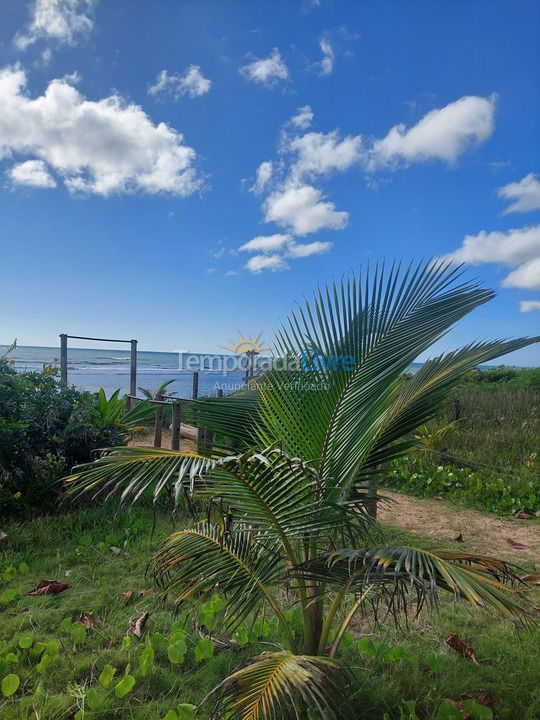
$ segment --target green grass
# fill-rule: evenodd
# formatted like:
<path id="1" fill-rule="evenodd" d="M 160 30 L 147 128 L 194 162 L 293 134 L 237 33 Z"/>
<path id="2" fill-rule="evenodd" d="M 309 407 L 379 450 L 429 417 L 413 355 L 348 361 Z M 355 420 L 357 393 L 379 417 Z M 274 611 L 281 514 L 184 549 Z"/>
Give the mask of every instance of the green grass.
<path id="1" fill-rule="evenodd" d="M 239 650 L 218 650 L 212 659 L 195 663 L 193 647 L 199 638 L 194 630 L 188 633 L 188 653 L 182 666 L 171 665 L 165 649 L 157 650 L 152 673 L 143 679 L 137 662 L 147 640 L 158 631 L 168 637 L 174 620 L 168 606 L 159 606 L 152 596 L 138 594 L 141 589 L 151 588 L 151 580 L 144 574 L 149 557 L 172 527 L 169 518 L 160 517 L 153 537 L 150 532 L 153 516 L 144 509 L 114 521 L 110 508 L 95 508 L 3 527 L 9 538 L 1 541 L 0 570 L 25 563 L 29 569 L 0 584 L 0 596 L 5 589 L 15 590 L 17 596 L 9 603 L 0 604 L 0 642 L 16 646 L 20 638 L 29 634 L 35 642 L 59 641 L 59 655 L 41 676 L 36 669 L 36 659 L 30 660 L 27 651 L 6 671 L 18 674 L 22 685 L 11 698 L 0 698 L 1 720 L 68 720 L 79 710 L 84 689 L 97 686 L 99 674 L 106 663 L 116 666 L 119 677 L 129 665 L 136 682 L 134 690 L 122 700 L 113 699 L 106 709 L 85 714 L 85 720 L 160 720 L 179 703 L 198 703 L 207 692 L 247 657 L 269 648 L 259 644 Z M 540 692 L 537 681 L 540 653 L 538 633 L 517 635 L 511 627 L 480 613 L 469 613 L 464 607 L 444 602 L 438 614 L 424 613 L 421 618 L 400 629 L 387 622 L 376 628 L 371 617 L 359 618 L 344 650 L 344 658 L 355 674 L 350 696 L 360 718 L 382 718 L 385 712 L 397 719 L 402 700 L 416 700 L 419 718 L 432 718 L 442 698 L 458 699 L 463 692 L 473 695 L 484 688 L 493 696 L 500 718 L 531 720 L 540 716 Z M 391 663 L 360 653 L 357 638 L 366 635 L 404 649 L 407 659 Z M 88 631 L 86 640 L 74 651 L 71 638 L 61 627 L 62 620 L 68 616 L 75 622 L 81 612 L 92 612 L 97 628 Z M 477 667 L 444 645 L 449 632 L 456 632 L 473 646 L 480 662 Z M 54 578 L 73 586 L 57 596 L 36 597 L 25 595 L 41 578 Z M 130 650 L 122 650 L 122 642 L 131 621 L 146 610 L 151 612 L 142 641 L 134 638 Z M 389 541 L 430 545 L 428 540 L 391 530 Z M 424 662 L 430 651 L 442 656 L 443 669 L 432 673 Z M 131 590 L 135 594 L 130 604 L 124 607 L 122 593 Z M 198 717 L 207 718 L 211 707 L 207 704 Z M 112 544 L 123 549 L 117 556 L 108 547 Z M 35 692 L 41 682 L 41 694 Z"/>

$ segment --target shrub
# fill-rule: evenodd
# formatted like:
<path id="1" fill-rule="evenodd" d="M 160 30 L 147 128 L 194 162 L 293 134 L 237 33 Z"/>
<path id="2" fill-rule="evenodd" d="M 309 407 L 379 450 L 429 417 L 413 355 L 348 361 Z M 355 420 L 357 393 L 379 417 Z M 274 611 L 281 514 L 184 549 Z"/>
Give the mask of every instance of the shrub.
<path id="1" fill-rule="evenodd" d="M 59 383 L 53 372 L 47 369 L 42 372 L 16 373 L 5 359 L 0 359 L 0 515 L 18 516 L 35 508 L 45 512 L 55 507 L 59 490 L 54 483 L 73 465 L 91 460 L 95 449 L 99 447 L 122 444 L 125 438 L 125 428 L 118 422 L 103 423 L 97 411 L 97 398 L 93 395 Z"/>

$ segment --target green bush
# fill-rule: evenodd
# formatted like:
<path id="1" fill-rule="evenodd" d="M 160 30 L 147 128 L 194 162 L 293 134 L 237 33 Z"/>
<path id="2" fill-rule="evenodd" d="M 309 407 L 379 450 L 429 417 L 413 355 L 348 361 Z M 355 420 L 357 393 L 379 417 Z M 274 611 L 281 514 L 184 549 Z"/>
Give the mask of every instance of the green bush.
<path id="1" fill-rule="evenodd" d="M 518 511 L 533 513 L 540 517 L 540 486 L 533 474 L 523 472 L 518 478 L 498 475 L 489 470 L 472 470 L 471 468 L 446 465 L 427 467 L 417 458 L 411 457 L 395 461 L 384 481 L 385 486 L 418 496 L 446 496 L 464 505 L 473 505 L 492 512 L 503 514 L 512 514 Z M 536 456 L 530 459 L 532 469 L 537 459 Z"/>
<path id="2" fill-rule="evenodd" d="M 19 516 L 36 509 L 46 512 L 56 507 L 59 491 L 57 480 L 74 465 L 91 460 L 95 448 L 121 444 L 125 441 L 126 429 L 118 420 L 104 422 L 96 396 L 59 383 L 53 372 L 47 369 L 42 372 L 16 373 L 5 359 L 0 359 L 0 516 Z"/>

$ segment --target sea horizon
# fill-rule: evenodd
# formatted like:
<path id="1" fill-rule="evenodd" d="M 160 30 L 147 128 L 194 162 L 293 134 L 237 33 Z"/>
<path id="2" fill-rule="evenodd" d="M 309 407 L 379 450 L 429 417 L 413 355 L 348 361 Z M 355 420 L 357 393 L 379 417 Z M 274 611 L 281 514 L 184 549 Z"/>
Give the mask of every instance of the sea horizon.
<path id="1" fill-rule="evenodd" d="M 245 370 L 212 370 L 205 366 L 209 359 L 235 357 L 229 353 L 201 353 L 173 351 L 159 351 L 137 350 L 137 387 L 155 392 L 160 385 L 168 380 L 174 380 L 167 388 L 168 393 L 175 393 L 178 397 L 189 398 L 192 394 L 193 372 L 199 371 L 199 396 L 216 396 L 219 388 L 225 394 L 229 394 L 243 386 Z M 130 373 L 130 350 L 106 347 L 101 348 L 68 347 L 68 382 L 81 390 L 96 392 L 103 387 L 107 395 L 117 390 L 123 393 L 129 393 Z M 45 365 L 60 368 L 60 346 L 35 346 L 17 345 L 8 355 L 16 372 L 40 372 Z M 181 367 L 181 356 L 190 356 L 189 370 Z M 412 362 L 408 370 L 415 373 L 424 362 Z M 9 349 L 10 344 L 0 344 L 0 356 Z M 495 365 L 482 365 L 481 368 L 497 367 Z"/>

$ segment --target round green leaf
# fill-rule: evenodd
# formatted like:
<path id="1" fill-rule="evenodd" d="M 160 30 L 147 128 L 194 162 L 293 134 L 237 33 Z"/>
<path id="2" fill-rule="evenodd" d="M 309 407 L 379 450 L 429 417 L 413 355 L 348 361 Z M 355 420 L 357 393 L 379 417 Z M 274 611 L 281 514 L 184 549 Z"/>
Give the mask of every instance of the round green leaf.
<path id="1" fill-rule="evenodd" d="M 196 713 L 197 709 L 196 706 L 188 703 L 183 703 L 178 705 L 178 712 L 177 714 L 178 720 L 196 720 Z"/>
<path id="2" fill-rule="evenodd" d="M 20 684 L 20 680 L 18 675 L 12 673 L 8 675 L 3 678 L 1 683 L 2 693 L 5 697 L 9 697 L 14 694 L 17 690 Z"/>
<path id="3" fill-rule="evenodd" d="M 105 699 L 103 694 L 99 690 L 95 688 L 90 688 L 86 693 L 85 697 L 86 703 L 91 710 L 97 710 L 101 708 Z"/>
<path id="4" fill-rule="evenodd" d="M 99 683 L 104 687 L 108 687 L 111 683 L 114 677 L 116 670 L 117 669 L 109 664 L 106 664 L 103 669 L 99 677 Z"/>
<path id="5" fill-rule="evenodd" d="M 203 660 L 212 658 L 214 654 L 214 644 L 210 639 L 202 637 L 199 641 L 195 647 L 194 653 L 196 662 Z"/>
<path id="6" fill-rule="evenodd" d="M 28 649 L 32 646 L 33 642 L 33 638 L 30 636 L 22 636 L 19 640 L 19 647 L 22 649 Z"/>
<path id="7" fill-rule="evenodd" d="M 122 698 L 130 692 L 133 688 L 135 684 L 135 679 L 132 675 L 127 675 L 115 686 L 115 694 L 118 698 Z"/>
<path id="8" fill-rule="evenodd" d="M 167 712 L 168 713 L 164 716 L 163 720 L 178 720 L 178 716 L 176 712 L 172 710 L 171 710 Z"/>

